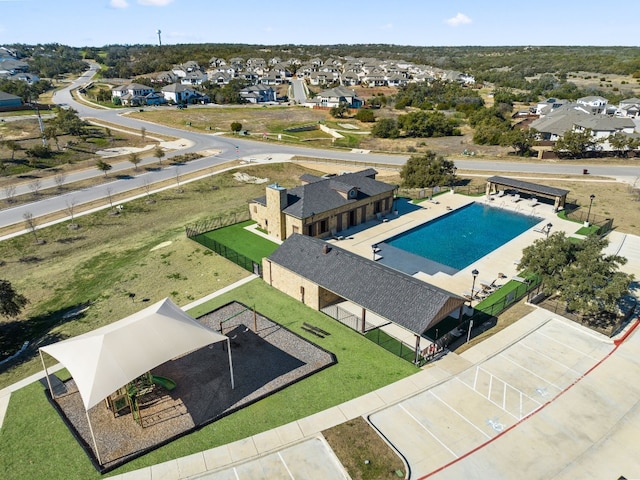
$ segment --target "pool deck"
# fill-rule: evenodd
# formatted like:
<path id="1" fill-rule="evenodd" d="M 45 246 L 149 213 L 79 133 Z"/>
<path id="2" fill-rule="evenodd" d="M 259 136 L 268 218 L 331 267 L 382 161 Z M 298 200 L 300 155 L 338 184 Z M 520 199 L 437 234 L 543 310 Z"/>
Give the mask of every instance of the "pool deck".
<path id="1" fill-rule="evenodd" d="M 496 199 L 491 202 L 495 207 L 528 215 L 532 214 L 541 218 L 539 223 L 465 268 L 454 273 L 439 272 L 431 274 L 420 271 L 412 275 L 417 278 L 455 294 L 460 295 L 471 290 L 473 281 L 472 270 L 476 269 L 480 272 L 476 280 L 476 288 L 480 287 L 480 282 L 491 282 L 497 279 L 498 285 L 517 275 L 522 249 L 532 244 L 535 240 L 546 237 L 543 229 L 549 222 L 553 225 L 551 232 L 563 231 L 568 235 L 572 235 L 580 228 L 578 224 L 560 219 L 550 205 L 539 203 L 534 207 L 530 207 L 527 199 L 515 203 L 507 200 Z M 486 203 L 485 197 L 470 197 L 463 195 L 447 193 L 437 197 L 437 203 L 428 201 L 418 204 L 416 210 L 396 216 L 389 216 L 386 222 L 375 221 L 369 222 L 365 226 L 343 232 L 344 240 L 332 240 L 337 246 L 367 258 L 372 258 L 372 245 L 382 243 L 387 239 L 473 202 Z M 504 278 L 499 277 L 499 273 L 503 274 Z"/>

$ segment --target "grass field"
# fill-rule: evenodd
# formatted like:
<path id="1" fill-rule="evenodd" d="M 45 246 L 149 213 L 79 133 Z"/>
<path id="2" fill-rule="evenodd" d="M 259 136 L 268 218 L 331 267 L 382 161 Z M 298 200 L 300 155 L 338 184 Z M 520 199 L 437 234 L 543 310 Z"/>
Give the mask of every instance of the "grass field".
<path id="1" fill-rule="evenodd" d="M 237 252 L 257 263 L 261 264 L 262 258 L 267 257 L 277 249 L 277 244 L 246 230 L 245 227 L 256 224 L 254 221 L 249 220 L 205 233 L 198 236 L 214 240 L 221 244 L 231 248 Z"/>
<path id="2" fill-rule="evenodd" d="M 246 209 L 248 200 L 264 194 L 264 186 L 240 183 L 233 179 L 232 171 L 200 181 L 182 185 L 184 192 L 178 193 L 172 189 L 152 195 L 156 203 L 150 204 L 144 198 L 129 202 L 119 215 L 109 215 L 105 210 L 74 219 L 81 227 L 77 230 L 70 230 L 65 222 L 38 231 L 38 237 L 47 243 L 36 244 L 32 235 L 26 235 L 0 242 L 0 257 L 3 261 L 2 276 L 29 299 L 30 303 L 18 319 L 1 319 L 0 350 L 4 358 L 17 351 L 26 339 L 32 344 L 20 359 L 0 368 L 0 389 L 39 370 L 39 361 L 36 357 L 38 345 L 80 334 L 127 316 L 151 303 L 169 296 L 180 306 L 228 285 L 247 275 L 245 271 L 187 238 L 183 232 L 186 224 Z M 308 170 L 294 164 L 280 164 L 269 166 L 253 166 L 243 170 L 252 175 L 266 177 L 286 186 L 297 185 L 297 177 Z M 76 317 L 69 317 L 69 313 L 87 306 L 88 310 Z M 135 293 L 134 302 L 128 297 Z"/>
<path id="3" fill-rule="evenodd" d="M 354 331 L 272 288 L 261 280 L 255 280 L 247 284 L 191 310 L 192 316 L 198 316 L 234 300 L 253 306 L 262 314 L 335 354 L 338 360 L 337 364 L 223 419 L 154 451 L 116 470 L 114 474 L 144 467 L 241 439 L 312 414 L 369 392 L 412 374 L 418 370 L 415 366 L 385 351 Z M 16 392 L 12 396 L 0 439 L 0 449 L 3 459 L 3 479 L 45 478 L 50 479 L 83 479 L 100 478 L 79 446 L 45 398 L 42 384 L 34 383 Z M 301 329 L 304 321 L 313 324 L 331 333 L 322 340 Z"/>

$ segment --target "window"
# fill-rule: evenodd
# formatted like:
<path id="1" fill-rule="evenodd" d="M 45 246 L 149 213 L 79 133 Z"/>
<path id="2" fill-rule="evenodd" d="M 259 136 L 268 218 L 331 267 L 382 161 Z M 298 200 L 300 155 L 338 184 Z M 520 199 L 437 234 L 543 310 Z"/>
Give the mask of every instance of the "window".
<path id="1" fill-rule="evenodd" d="M 328 230 L 328 220 L 324 219 L 319 222 L 319 234 L 326 233 Z"/>

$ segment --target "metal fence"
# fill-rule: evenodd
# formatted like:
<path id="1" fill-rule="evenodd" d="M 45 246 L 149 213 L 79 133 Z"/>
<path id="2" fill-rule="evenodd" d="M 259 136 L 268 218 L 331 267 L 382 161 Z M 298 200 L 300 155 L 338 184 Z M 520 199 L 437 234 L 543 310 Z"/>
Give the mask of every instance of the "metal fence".
<path id="1" fill-rule="evenodd" d="M 323 307 L 321 311 L 327 315 L 354 330 L 361 333 L 362 325 L 362 318 L 358 315 L 351 312 L 335 304 Z M 365 333 L 370 330 L 375 328 L 376 326 L 365 321 Z"/>
<path id="2" fill-rule="evenodd" d="M 262 276 L 262 269 L 260 264 L 227 246 L 222 244 L 211 238 L 206 236 L 206 232 L 202 234 L 189 237 L 193 240 L 236 264 L 237 265 L 259 276 Z"/>
<path id="3" fill-rule="evenodd" d="M 250 219 L 250 214 L 247 210 L 242 212 L 234 212 L 225 216 L 216 217 L 208 219 L 189 225 L 185 226 L 186 233 L 187 237 L 220 255 L 252 273 L 262 277 L 262 268 L 260 264 L 229 247 L 207 236 L 206 234 L 217 229 L 245 221 Z"/>
<path id="4" fill-rule="evenodd" d="M 619 332 L 629 319 L 637 310 L 637 302 L 633 298 L 633 303 L 624 315 L 618 315 L 614 316 L 608 315 L 588 316 L 568 311 L 565 302 L 555 298 L 544 298 L 538 305 L 546 309 L 572 321 L 578 323 L 609 337 L 613 336 Z"/>
<path id="5" fill-rule="evenodd" d="M 577 223 L 584 223 L 588 221 L 590 224 L 598 227 L 597 235 L 603 235 L 613 229 L 613 219 L 597 215 L 588 211 L 585 211 L 584 208 L 577 208 L 575 209 L 566 211 L 566 218 Z"/>
<path id="6" fill-rule="evenodd" d="M 245 221 L 250 220 L 250 213 L 247 209 L 246 211 L 237 212 L 233 212 L 224 216 L 214 217 L 210 218 L 185 226 L 186 234 L 189 239 L 199 235 L 227 226 Z"/>

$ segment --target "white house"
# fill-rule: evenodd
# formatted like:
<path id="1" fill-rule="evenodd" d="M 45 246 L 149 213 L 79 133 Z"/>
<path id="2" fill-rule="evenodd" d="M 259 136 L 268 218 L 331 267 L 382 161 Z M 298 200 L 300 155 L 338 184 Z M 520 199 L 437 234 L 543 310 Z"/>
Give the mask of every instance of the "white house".
<path id="1" fill-rule="evenodd" d="M 210 100 L 207 95 L 203 95 L 186 85 L 175 83 L 162 87 L 162 92 L 167 101 L 179 104 L 186 103 L 191 103 L 194 101 L 202 101 L 206 103 Z"/>
<path id="2" fill-rule="evenodd" d="M 576 103 L 586 108 L 588 113 L 602 113 L 605 111 L 608 101 L 606 98 L 598 96 L 587 96 L 576 99 Z"/>

